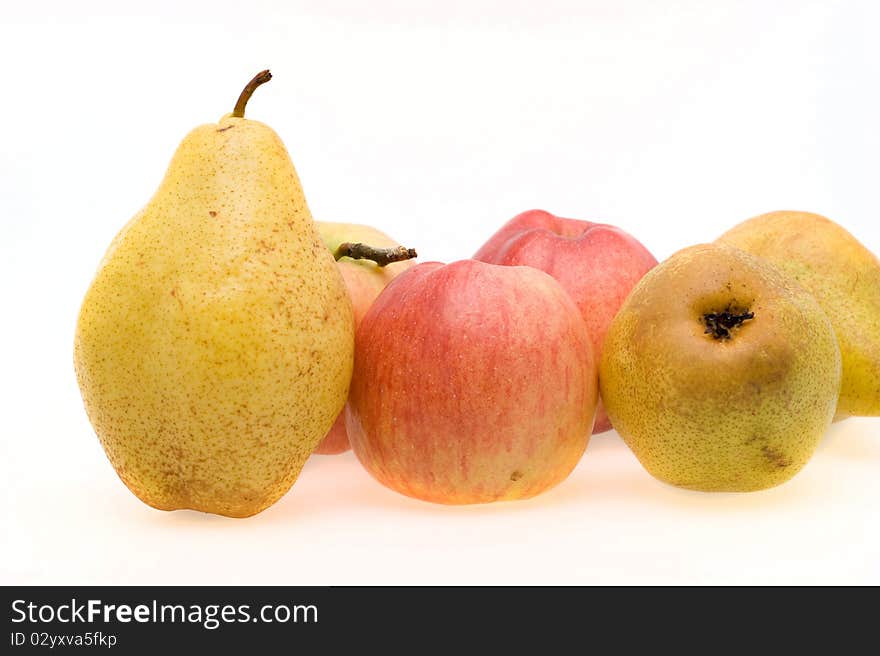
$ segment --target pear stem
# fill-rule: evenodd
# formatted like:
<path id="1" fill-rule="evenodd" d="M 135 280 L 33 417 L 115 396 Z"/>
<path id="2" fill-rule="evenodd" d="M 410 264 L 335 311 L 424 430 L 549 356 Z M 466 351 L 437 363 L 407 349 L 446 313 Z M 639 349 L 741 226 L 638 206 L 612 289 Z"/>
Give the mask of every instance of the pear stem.
<path id="1" fill-rule="evenodd" d="M 232 116 L 242 118 L 244 117 L 245 108 L 247 103 L 254 92 L 259 86 L 269 81 L 273 77 L 268 69 L 260 72 L 245 86 L 240 95 L 232 112 Z"/>
<path id="2" fill-rule="evenodd" d="M 402 246 L 386 248 L 380 248 L 361 243 L 342 242 L 333 254 L 337 261 L 343 257 L 348 257 L 354 259 L 366 259 L 371 260 L 376 263 L 379 267 L 383 267 L 391 263 L 416 258 L 417 254 L 415 249 L 409 248 Z"/>

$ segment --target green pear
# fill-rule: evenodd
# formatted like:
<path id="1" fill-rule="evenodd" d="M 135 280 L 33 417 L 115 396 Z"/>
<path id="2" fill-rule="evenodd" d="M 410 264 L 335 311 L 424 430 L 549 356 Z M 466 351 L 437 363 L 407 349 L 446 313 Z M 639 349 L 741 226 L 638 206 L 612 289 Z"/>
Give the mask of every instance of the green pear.
<path id="1" fill-rule="evenodd" d="M 841 226 L 822 216 L 806 212 L 780 211 L 758 216 L 743 222 L 721 236 L 718 241 L 735 246 L 766 259 L 812 293 L 831 321 L 839 343 L 843 364 L 843 378 L 837 410 L 837 419 L 852 415 L 880 416 L 880 260 Z"/>
<path id="2" fill-rule="evenodd" d="M 750 491 L 773 487 L 791 478 L 808 462 L 834 415 L 841 378 L 841 357 L 831 324 L 812 295 L 761 259 L 728 245 L 706 244 L 683 249 L 650 271 L 631 292 L 608 329 L 600 366 L 600 388 L 611 422 L 645 468 L 654 476 L 673 485 L 702 491 Z"/>
<path id="3" fill-rule="evenodd" d="M 217 123 L 197 127 L 181 142 L 155 195 L 112 241 L 83 300 L 75 334 L 74 365 L 87 414 L 109 459 L 122 481 L 145 503 L 163 510 L 187 508 L 234 517 L 248 517 L 275 503 L 294 483 L 302 466 L 328 430 L 346 401 L 353 363 L 353 313 L 347 290 L 331 253 L 323 246 L 308 208 L 296 172 L 282 141 L 269 126 L 244 118 L 244 107 L 253 90 L 271 77 L 266 70 L 248 84 L 234 110 Z"/>

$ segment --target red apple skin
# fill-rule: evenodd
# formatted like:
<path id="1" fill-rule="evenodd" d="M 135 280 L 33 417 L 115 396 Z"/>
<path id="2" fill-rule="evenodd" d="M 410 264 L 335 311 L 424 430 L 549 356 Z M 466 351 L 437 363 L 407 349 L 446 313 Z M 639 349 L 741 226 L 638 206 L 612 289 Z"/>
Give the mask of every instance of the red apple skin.
<path id="1" fill-rule="evenodd" d="M 343 277 L 352 302 L 356 327 L 358 326 L 374 300 L 395 277 L 416 264 L 415 260 L 407 260 L 390 264 L 384 267 L 378 267 L 374 262 L 366 260 L 355 260 L 345 257 L 337 261 L 338 268 Z M 325 222 L 316 222 L 318 230 L 326 246 L 334 252 L 341 242 L 361 242 L 378 247 L 392 247 L 400 245 L 377 229 L 365 225 Z M 314 452 L 320 455 L 335 455 L 348 451 L 351 447 L 345 426 L 344 409 L 337 417 L 333 426 Z"/>
<path id="2" fill-rule="evenodd" d="M 543 210 L 530 210 L 513 218 L 493 235 L 474 255 L 474 259 L 496 264 L 532 266 L 546 272 L 556 279 L 571 296 L 585 320 L 592 343 L 594 359 L 598 363 L 608 327 L 630 291 L 658 261 L 637 239 L 618 228 L 610 225 L 558 217 Z M 593 433 L 608 431 L 612 426 L 600 401 Z"/>
<path id="3" fill-rule="evenodd" d="M 355 366 L 345 423 L 356 455 L 372 476 L 391 489 L 422 500 L 446 504 L 466 504 L 529 498 L 561 482 L 577 464 L 587 445 L 598 398 L 597 369 L 584 322 L 570 297 L 551 276 L 530 267 L 505 267 L 467 260 L 445 265 L 435 262 L 419 264 L 395 279 L 372 305 L 356 333 Z"/>

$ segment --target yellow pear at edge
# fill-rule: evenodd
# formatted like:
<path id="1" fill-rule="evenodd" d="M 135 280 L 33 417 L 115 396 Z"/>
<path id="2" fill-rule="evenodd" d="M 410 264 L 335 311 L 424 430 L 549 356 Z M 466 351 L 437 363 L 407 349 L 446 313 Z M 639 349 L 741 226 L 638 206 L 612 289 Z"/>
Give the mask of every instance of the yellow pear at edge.
<path id="1" fill-rule="evenodd" d="M 113 240 L 82 303 L 75 336 L 74 365 L 87 414 L 109 459 L 122 481 L 145 503 L 163 510 L 186 508 L 235 517 L 253 516 L 276 501 L 293 485 L 305 461 L 329 429 L 346 400 L 353 363 L 353 314 L 346 288 L 333 257 L 320 240 L 291 160 L 279 136 L 265 124 L 243 118 L 244 106 L 254 89 L 271 77 L 266 70 L 248 84 L 233 112 L 216 123 L 197 127 L 181 142 L 155 195 Z"/>
<path id="2" fill-rule="evenodd" d="M 682 249 L 651 270 L 632 290 L 609 327 L 603 349 L 599 376 L 602 397 L 612 424 L 650 474 L 670 484 L 700 491 L 745 492 L 770 488 L 791 479 L 809 461 L 832 420 L 840 388 L 841 358 L 831 323 L 810 294 L 762 259 L 725 244 L 702 244 Z"/>
<path id="3" fill-rule="evenodd" d="M 839 343 L 843 366 L 843 377 L 837 411 L 837 419 L 852 415 L 867 416 L 880 416 L 880 260 L 841 226 L 820 215 L 794 211 L 777 211 L 752 218 L 739 224 L 721 236 L 718 241 L 735 246 L 767 260 L 811 292 L 830 320 Z"/>

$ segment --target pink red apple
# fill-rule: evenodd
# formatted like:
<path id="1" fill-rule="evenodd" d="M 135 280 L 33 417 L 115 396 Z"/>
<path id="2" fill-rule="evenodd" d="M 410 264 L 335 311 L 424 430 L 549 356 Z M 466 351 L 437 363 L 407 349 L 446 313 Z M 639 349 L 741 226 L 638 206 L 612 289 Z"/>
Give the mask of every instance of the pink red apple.
<path id="1" fill-rule="evenodd" d="M 475 259 L 495 264 L 532 266 L 553 276 L 571 296 L 586 322 L 592 345 L 595 362 L 599 361 L 606 332 L 612 320 L 632 288 L 658 261 L 637 239 L 618 228 L 610 225 L 558 217 L 541 210 L 532 210 L 517 215 L 496 232 L 474 255 Z M 601 402 L 592 432 L 598 433 L 612 428 Z"/>
<path id="2" fill-rule="evenodd" d="M 374 261 L 362 259 L 358 261 L 344 256 L 336 263 L 344 279 L 352 301 L 356 326 L 358 325 L 374 300 L 392 279 L 415 264 L 415 260 L 408 260 L 392 263 L 380 268 Z M 316 222 L 318 230 L 325 245 L 334 253 L 342 242 L 363 243 L 376 247 L 393 247 L 399 245 L 381 231 L 365 225 L 327 222 Z M 314 452 L 325 455 L 337 454 L 347 451 L 350 446 L 344 423 L 344 409 L 337 418 L 333 426 Z"/>
<path id="3" fill-rule="evenodd" d="M 504 267 L 468 260 L 445 265 L 435 262 L 417 265 L 394 279 L 370 307 L 357 332 L 355 363 L 346 422 L 353 449 L 367 470 L 383 484 L 406 495 L 433 502 L 451 504 L 479 503 L 531 497 L 562 481 L 576 465 L 587 445 L 597 402 L 597 369 L 586 327 L 573 301 L 554 278 L 531 267 Z"/>

